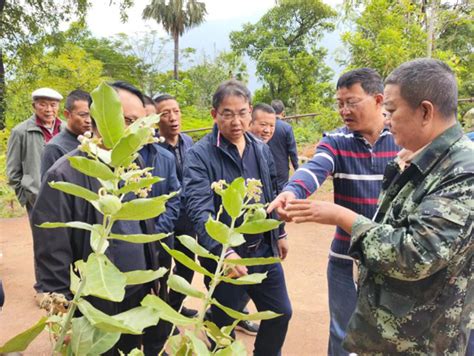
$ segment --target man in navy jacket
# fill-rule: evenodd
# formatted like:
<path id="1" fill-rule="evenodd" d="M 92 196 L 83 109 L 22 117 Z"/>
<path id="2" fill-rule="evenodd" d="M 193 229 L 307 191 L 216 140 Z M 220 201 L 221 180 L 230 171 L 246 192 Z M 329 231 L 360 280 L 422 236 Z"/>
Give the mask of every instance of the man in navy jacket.
<path id="1" fill-rule="evenodd" d="M 213 253 L 220 255 L 222 246 L 210 237 L 204 228 L 210 214 L 215 217 L 221 204 L 221 198 L 210 189 L 211 183 L 223 179 L 230 183 L 238 177 L 260 179 L 263 184 L 262 202 L 266 203 L 272 201 L 276 190 L 276 179 L 272 154 L 267 145 L 246 132 L 251 120 L 251 98 L 249 90 L 241 83 L 235 80 L 229 80 L 221 84 L 213 96 L 213 107 L 211 114 L 215 123 L 213 131 L 189 149 L 185 160 L 183 185 L 188 215 L 195 226 L 200 244 Z M 244 294 L 247 293 L 254 302 L 258 310 L 271 310 L 282 315 L 274 319 L 262 321 L 254 345 L 254 355 L 279 355 L 285 338 L 292 311 L 286 287 L 282 266 L 278 264 L 248 267 L 238 266 L 232 269 L 232 277 L 239 277 L 252 272 L 267 273 L 267 278 L 260 284 L 254 285 L 238 286 L 220 282 L 213 296 L 222 304 L 235 309 L 240 309 Z M 288 249 L 287 239 L 279 239 L 279 230 L 275 229 L 268 233 L 257 235 L 245 235 L 246 242 L 242 245 L 226 251 L 226 258 L 231 259 L 254 257 L 285 256 Z M 233 319 L 220 309 L 212 305 L 212 319 L 219 327 L 232 324 Z M 215 261 L 208 259 L 201 259 L 201 265 L 213 272 L 216 267 Z M 223 212 L 220 219 L 225 224 L 230 224 L 230 217 Z"/>
<path id="2" fill-rule="evenodd" d="M 267 142 L 272 152 L 275 162 L 279 191 L 280 191 L 289 179 L 289 159 L 295 171 L 298 169 L 298 162 L 297 147 L 292 127 L 281 119 L 284 115 L 285 106 L 281 100 L 273 100 L 271 103 L 272 108 L 274 109 L 277 116 L 275 131 L 272 138 Z"/>

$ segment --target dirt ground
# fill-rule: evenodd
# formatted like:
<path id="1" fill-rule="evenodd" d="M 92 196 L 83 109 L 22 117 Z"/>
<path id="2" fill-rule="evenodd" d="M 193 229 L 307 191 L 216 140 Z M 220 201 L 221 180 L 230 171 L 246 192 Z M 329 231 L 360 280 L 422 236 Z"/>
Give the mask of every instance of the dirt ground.
<path id="1" fill-rule="evenodd" d="M 328 314 L 326 268 L 328 251 L 334 228 L 316 224 L 289 224 L 287 228 L 290 244 L 289 255 L 283 263 L 289 293 L 293 308 L 293 315 L 283 349 L 283 355 L 325 355 L 327 349 L 328 327 Z M 34 300 L 32 242 L 31 233 L 26 217 L 0 220 L 0 277 L 3 281 L 6 294 L 6 302 L 0 314 L 0 345 L 13 336 L 34 324 L 44 313 L 36 307 Z M 32 343 L 24 355 L 50 355 L 51 347 L 48 334 L 44 333 Z M 250 354 L 253 349 L 254 338 L 238 332 L 236 337 L 244 341 Z M 331 200 L 331 192 L 318 193 L 318 199 Z M 192 283 L 203 289 L 202 279 L 198 276 Z M 185 303 L 189 307 L 196 306 L 191 299 Z"/>

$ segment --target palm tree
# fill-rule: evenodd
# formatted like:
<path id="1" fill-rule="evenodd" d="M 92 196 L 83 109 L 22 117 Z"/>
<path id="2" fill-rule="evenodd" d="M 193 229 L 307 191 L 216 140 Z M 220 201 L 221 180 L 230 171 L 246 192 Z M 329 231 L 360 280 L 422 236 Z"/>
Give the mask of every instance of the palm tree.
<path id="1" fill-rule="evenodd" d="M 166 32 L 171 35 L 174 41 L 174 79 L 178 80 L 179 48 L 179 39 L 185 31 L 202 23 L 207 12 L 204 2 L 193 0 L 152 0 L 150 4 L 145 7 L 142 15 L 144 19 L 153 19 L 162 24 Z"/>

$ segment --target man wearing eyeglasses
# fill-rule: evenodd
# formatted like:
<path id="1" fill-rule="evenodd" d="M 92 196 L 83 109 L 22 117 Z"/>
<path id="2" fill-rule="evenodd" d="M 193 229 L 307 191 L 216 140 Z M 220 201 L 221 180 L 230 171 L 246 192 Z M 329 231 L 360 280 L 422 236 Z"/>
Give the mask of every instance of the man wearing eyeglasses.
<path id="1" fill-rule="evenodd" d="M 91 103 L 91 98 L 88 92 L 80 90 L 74 90 L 67 96 L 65 104 L 64 115 L 67 121 L 66 127 L 45 146 L 41 163 L 41 177 L 43 177 L 46 172 L 59 158 L 77 148 L 80 143 L 77 139 L 78 136 L 83 134 L 87 131 L 91 131 L 92 125 L 89 107 Z"/>
<path id="2" fill-rule="evenodd" d="M 384 170 L 388 162 L 395 158 L 399 149 L 388 129 L 384 126 L 383 105 L 383 81 L 377 72 L 367 67 L 350 71 L 341 76 L 338 81 L 336 94 L 337 108 L 345 126 L 330 133 L 326 133 L 318 145 L 314 157 L 307 163 L 296 171 L 281 193 L 269 207 L 269 212 L 276 208 L 278 213 L 285 216 L 285 207 L 294 199 L 305 199 L 315 192 L 330 174 L 333 178 L 334 190 L 334 202 L 369 218 L 374 215 L 381 187 Z M 342 348 L 342 341 L 346 333 L 346 327 L 356 305 L 356 288 L 353 278 L 353 260 L 348 254 L 350 243 L 350 235 L 337 226 L 331 246 L 327 271 L 330 318 L 330 331 L 328 355 L 345 355 L 349 354 Z"/>
<path id="3" fill-rule="evenodd" d="M 228 80 L 219 86 L 213 97 L 213 106 L 211 113 L 215 123 L 212 133 L 207 135 L 188 150 L 185 160 L 183 177 L 183 186 L 186 203 L 186 210 L 196 229 L 199 243 L 214 254 L 221 255 L 222 246 L 207 234 L 205 225 L 210 215 L 216 217 L 221 204 L 220 198 L 210 189 L 211 183 L 224 179 L 229 183 L 239 177 L 262 180 L 263 188 L 261 203 L 268 203 L 274 199 L 277 183 L 272 155 L 268 146 L 247 132 L 251 119 L 251 96 L 249 90 L 241 83 L 235 80 Z M 220 303 L 235 310 L 239 310 L 245 293 L 253 300 L 258 310 L 271 310 L 282 315 L 274 319 L 262 321 L 254 344 L 254 355 L 274 356 L 280 354 L 292 312 L 281 264 L 245 267 L 237 265 L 229 270 L 227 277 L 237 278 L 253 272 L 268 273 L 262 284 L 252 285 L 234 285 L 226 283 L 218 284 L 213 295 Z M 279 238 L 279 229 L 262 234 L 244 235 L 246 241 L 243 245 L 225 251 L 226 259 L 238 259 L 242 258 L 280 256 L 286 255 L 288 248 L 287 240 Z M 212 305 L 212 320 L 219 327 L 233 324 L 234 320 L 220 309 Z M 201 264 L 210 271 L 216 270 L 216 261 L 200 257 Z M 220 221 L 230 225 L 231 218 L 225 212 L 220 215 Z M 209 277 L 204 281 L 209 284 Z"/>

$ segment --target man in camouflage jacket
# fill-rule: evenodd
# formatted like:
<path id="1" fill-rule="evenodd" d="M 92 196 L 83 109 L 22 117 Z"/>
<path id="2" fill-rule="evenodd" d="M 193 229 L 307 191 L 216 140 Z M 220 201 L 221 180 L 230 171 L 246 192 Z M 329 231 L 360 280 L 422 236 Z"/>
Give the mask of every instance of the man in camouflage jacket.
<path id="1" fill-rule="evenodd" d="M 387 122 L 397 144 L 405 148 L 396 160 L 387 166 L 377 213 L 372 221 L 345 208 L 329 203 L 310 201 L 293 201 L 286 209 L 286 219 L 298 222 L 311 221 L 338 225 L 351 234 L 350 255 L 360 261 L 358 298 L 356 310 L 351 318 L 343 345 L 347 350 L 358 354 L 451 355 L 464 355 L 470 330 L 474 327 L 473 229 L 474 205 L 474 144 L 465 137 L 456 119 L 457 89 L 453 72 L 441 60 L 419 59 L 401 65 L 386 80 L 384 105 L 387 112 Z"/>

